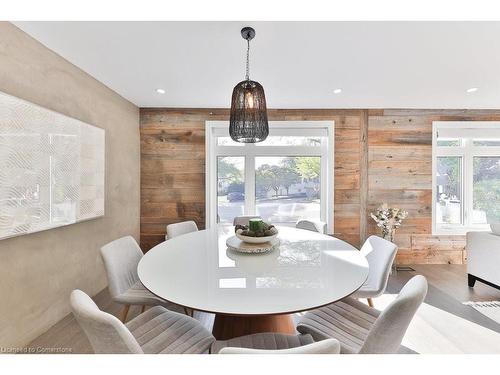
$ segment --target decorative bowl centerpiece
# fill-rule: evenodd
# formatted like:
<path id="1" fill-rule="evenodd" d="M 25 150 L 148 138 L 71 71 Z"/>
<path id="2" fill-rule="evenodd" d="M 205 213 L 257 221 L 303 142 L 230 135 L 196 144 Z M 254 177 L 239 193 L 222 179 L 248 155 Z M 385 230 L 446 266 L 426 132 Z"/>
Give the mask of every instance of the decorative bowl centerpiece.
<path id="1" fill-rule="evenodd" d="M 276 238 L 278 234 L 278 230 L 271 224 L 265 223 L 262 219 L 254 218 L 249 220 L 249 225 L 237 225 L 235 228 L 235 233 L 236 237 L 242 241 L 247 243 L 258 244 L 263 243 L 270 242 Z"/>

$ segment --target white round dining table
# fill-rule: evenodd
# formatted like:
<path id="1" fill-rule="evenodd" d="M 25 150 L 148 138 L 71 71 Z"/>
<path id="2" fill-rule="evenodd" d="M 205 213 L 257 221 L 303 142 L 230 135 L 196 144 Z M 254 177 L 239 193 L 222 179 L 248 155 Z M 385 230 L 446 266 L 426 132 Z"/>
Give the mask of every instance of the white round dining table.
<path id="1" fill-rule="evenodd" d="M 277 227 L 280 245 L 268 253 L 254 254 L 239 253 L 227 248 L 225 239 L 234 234 L 234 226 L 219 226 L 214 228 L 190 233 L 173 238 L 159 244 L 145 254 L 138 265 L 138 276 L 145 287 L 158 297 L 187 308 L 216 314 L 213 330 L 216 339 L 226 339 L 246 334 L 268 331 L 294 333 L 294 327 L 290 313 L 309 310 L 335 302 L 355 292 L 364 282 L 368 275 L 368 264 L 366 259 L 357 249 L 346 242 L 330 236 L 310 231 L 288 227 Z"/>

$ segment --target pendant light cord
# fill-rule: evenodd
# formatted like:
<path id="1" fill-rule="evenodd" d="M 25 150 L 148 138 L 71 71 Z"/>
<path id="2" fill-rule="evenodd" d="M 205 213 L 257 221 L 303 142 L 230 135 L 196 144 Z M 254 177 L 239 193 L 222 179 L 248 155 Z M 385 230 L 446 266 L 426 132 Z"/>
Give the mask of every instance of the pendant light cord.
<path id="1" fill-rule="evenodd" d="M 249 72 L 250 70 L 249 65 L 250 47 L 250 39 L 247 39 L 247 48 L 246 65 L 246 79 L 248 82 L 249 78 Z"/>

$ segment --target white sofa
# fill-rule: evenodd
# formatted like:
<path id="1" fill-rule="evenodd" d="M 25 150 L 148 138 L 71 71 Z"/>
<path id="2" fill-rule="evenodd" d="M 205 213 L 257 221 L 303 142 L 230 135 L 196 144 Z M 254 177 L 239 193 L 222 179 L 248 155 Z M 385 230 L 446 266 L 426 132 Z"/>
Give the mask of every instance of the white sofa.
<path id="1" fill-rule="evenodd" d="M 468 283 L 469 287 L 474 287 L 476 280 L 496 288 L 500 289 L 500 235 L 493 234 L 492 232 L 468 232 L 466 236 L 467 263 Z"/>

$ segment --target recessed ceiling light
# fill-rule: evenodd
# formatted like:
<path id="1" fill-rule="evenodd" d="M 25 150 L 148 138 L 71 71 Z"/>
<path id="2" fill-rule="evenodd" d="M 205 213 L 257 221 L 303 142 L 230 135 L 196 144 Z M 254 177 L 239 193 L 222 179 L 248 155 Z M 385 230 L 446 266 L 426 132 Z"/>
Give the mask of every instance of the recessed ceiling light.
<path id="1" fill-rule="evenodd" d="M 335 94 L 339 94 L 343 91 L 342 90 L 341 88 L 336 88 L 338 89 L 334 89 L 333 92 Z"/>
<path id="2" fill-rule="evenodd" d="M 478 88 L 477 87 L 473 87 L 466 90 L 467 93 L 472 93 L 478 91 Z"/>
<path id="3" fill-rule="evenodd" d="M 157 88 L 156 91 L 158 94 L 165 94 L 166 92 L 165 90 L 161 88 Z"/>

